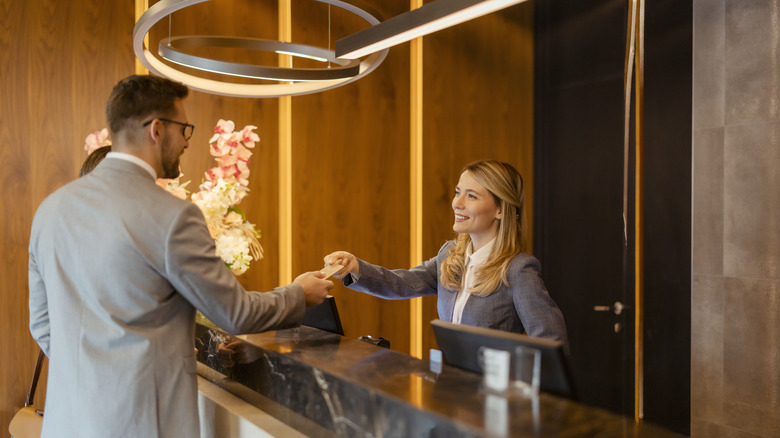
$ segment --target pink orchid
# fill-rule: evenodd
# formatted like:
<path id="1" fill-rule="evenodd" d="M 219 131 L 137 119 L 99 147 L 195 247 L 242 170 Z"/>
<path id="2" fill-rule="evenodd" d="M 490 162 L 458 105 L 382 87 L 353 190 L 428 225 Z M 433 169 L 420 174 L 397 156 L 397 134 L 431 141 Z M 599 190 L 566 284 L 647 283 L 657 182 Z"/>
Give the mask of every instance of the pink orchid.
<path id="1" fill-rule="evenodd" d="M 85 140 L 84 150 L 88 153 L 86 154 L 90 154 L 95 150 L 101 147 L 105 146 L 109 146 L 112 144 L 108 137 L 110 137 L 108 133 L 107 128 L 104 128 L 100 131 L 96 131 L 88 135 Z"/>
<path id="2" fill-rule="evenodd" d="M 237 158 L 235 155 L 229 154 L 231 155 L 225 155 L 215 158 L 221 167 L 223 167 L 235 164 Z"/>
<path id="3" fill-rule="evenodd" d="M 224 173 L 222 168 L 218 167 L 214 167 L 206 171 L 206 175 L 207 179 L 211 181 L 215 181 L 221 178 L 225 178 L 225 173 Z"/>
<path id="4" fill-rule="evenodd" d="M 228 179 L 231 177 L 235 176 L 236 173 L 234 165 L 228 165 L 230 166 L 218 167 L 219 171 L 217 172 L 221 173 L 223 179 Z"/>
<path id="5" fill-rule="evenodd" d="M 248 175 L 249 170 L 248 167 L 249 160 L 244 160 L 238 159 L 235 164 L 236 167 L 242 172 L 246 171 Z"/>
<path id="6" fill-rule="evenodd" d="M 235 128 L 235 125 L 233 121 L 220 119 L 217 123 L 215 128 L 215 132 L 219 134 L 228 134 L 233 132 Z"/>
<path id="7" fill-rule="evenodd" d="M 228 149 L 223 147 L 225 145 L 224 144 L 220 142 L 215 142 L 217 143 L 212 143 L 210 148 L 210 152 L 212 156 L 219 157 L 226 155 L 228 153 Z"/>
<path id="8" fill-rule="evenodd" d="M 249 148 L 253 148 L 255 146 L 255 142 L 257 142 L 260 140 L 258 135 L 252 131 L 258 127 L 251 125 L 247 125 L 241 130 L 240 135 L 245 146 Z"/>
<path id="9" fill-rule="evenodd" d="M 235 155 L 238 159 L 243 160 L 248 162 L 253 153 L 248 149 L 244 147 L 240 147 L 235 150 Z"/>

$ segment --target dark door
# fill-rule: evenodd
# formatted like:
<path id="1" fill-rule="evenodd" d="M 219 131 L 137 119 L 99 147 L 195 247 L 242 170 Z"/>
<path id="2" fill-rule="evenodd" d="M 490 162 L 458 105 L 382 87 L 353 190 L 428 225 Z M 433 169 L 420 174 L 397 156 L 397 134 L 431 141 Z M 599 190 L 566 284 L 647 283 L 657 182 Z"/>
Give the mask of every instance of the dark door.
<path id="1" fill-rule="evenodd" d="M 546 0 L 535 2 L 535 161 L 534 252 L 540 259 L 547 288 L 562 308 L 570 337 L 573 374 L 583 402 L 634 417 L 634 272 L 633 195 L 628 200 L 627 228 L 623 220 L 623 105 L 623 79 L 626 36 L 627 1 L 621 0 Z M 647 1 L 645 44 L 645 144 L 644 279 L 643 382 L 642 405 L 643 419 L 683 433 L 690 432 L 690 289 L 691 95 L 691 2 L 675 0 Z M 627 191 L 632 195 L 634 174 L 630 170 Z M 629 170 L 634 168 L 634 156 L 629 155 Z"/>
<path id="2" fill-rule="evenodd" d="M 542 262 L 544 277 L 548 288 L 560 305 L 565 316 L 569 332 L 573 373 L 581 398 L 584 402 L 633 416 L 633 329 L 632 294 L 626 294 L 624 268 L 623 173 L 623 64 L 625 45 L 625 1 L 536 1 L 537 82 L 535 148 L 535 252 Z M 616 314 L 615 303 L 621 303 L 625 307 Z"/>

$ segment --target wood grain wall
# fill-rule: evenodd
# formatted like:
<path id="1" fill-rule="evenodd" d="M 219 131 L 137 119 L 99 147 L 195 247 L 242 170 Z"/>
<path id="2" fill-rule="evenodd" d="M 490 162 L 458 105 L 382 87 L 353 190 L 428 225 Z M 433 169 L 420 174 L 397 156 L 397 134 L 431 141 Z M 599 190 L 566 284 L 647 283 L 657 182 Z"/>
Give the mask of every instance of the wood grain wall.
<path id="1" fill-rule="evenodd" d="M 13 414 L 23 405 L 37 355 L 37 348 L 28 331 L 27 282 L 27 246 L 33 213 L 45 196 L 75 177 L 85 156 L 83 145 L 87 133 L 105 126 L 103 109 L 109 90 L 117 80 L 133 72 L 134 64 L 129 36 L 134 23 L 132 4 L 128 2 L 91 0 L 64 2 L 53 0 L 35 0 L 25 1 L 1 0 L 0 19 L 0 68 L 2 72 L 0 87 L 0 184 L 1 189 L 0 244 L 2 250 L 0 300 L 0 355 L 0 434 L 7 436 L 7 427 Z M 45 394 L 45 377 L 35 400 L 43 402 Z"/>
<path id="2" fill-rule="evenodd" d="M 3 363 L 0 367 L 0 430 L 5 431 L 14 412 L 23 405 L 37 350 L 27 328 L 27 246 L 32 215 L 43 198 L 75 177 L 84 158 L 83 141 L 88 133 L 105 127 L 103 108 L 110 89 L 120 79 L 135 72 L 131 41 L 134 18 L 133 2 L 88 0 L 72 3 L 53 0 L 1 1 L 0 34 L 0 91 L 0 164 L 2 168 L 0 238 L 4 256 L 0 265 L 0 323 Z M 409 179 L 410 79 L 409 44 L 393 48 L 384 64 L 370 75 L 346 87 L 292 99 L 293 211 L 293 274 L 321 268 L 323 256 L 339 248 L 391 268 L 409 268 Z M 452 237 L 449 201 L 462 166 L 476 158 L 498 158 L 514 163 L 527 179 L 526 198 L 530 208 L 532 124 L 531 7 L 523 4 L 424 39 L 424 258 L 433 257 L 442 242 Z M 214 164 L 206 146 L 218 119 L 232 119 L 238 128 L 253 123 L 261 139 L 251 161 L 250 194 L 241 207 L 261 230 L 266 256 L 240 280 L 250 289 L 269 290 L 278 284 L 278 112 L 276 99 L 240 99 L 193 92 L 185 103 L 189 119 L 197 127 L 181 165 L 192 190 L 198 188 L 203 171 Z M 276 40 L 276 3 L 272 1 L 231 0 L 201 4 L 173 15 L 170 25 L 172 34 L 238 34 Z M 334 291 L 348 337 L 385 336 L 398 351 L 409 351 L 409 302 L 387 302 L 337 286 Z M 327 6 L 308 0 L 293 0 L 293 41 L 324 46 L 328 35 L 334 40 L 359 29 L 360 21 L 332 7 L 330 29 L 327 23 Z M 388 19 L 408 9 L 408 3 L 391 0 L 373 0 L 372 5 Z M 165 19 L 151 31 L 152 46 L 169 32 Z M 436 316 L 434 299 L 425 302 L 423 327 Z M 253 54 L 253 61 L 270 65 L 275 62 L 265 54 Z M 423 351 L 433 344 L 427 331 Z M 229 58 L 243 54 L 219 53 Z"/>
<path id="3" fill-rule="evenodd" d="M 391 267 L 409 267 L 409 51 L 407 45 L 391 52 L 380 68 L 356 83 L 321 93 L 293 98 L 294 222 L 294 271 L 302 271 L 322 267 L 322 257 L 336 250 L 347 250 L 368 261 Z M 390 302 L 346 289 L 339 282 L 332 293 L 336 298 L 346 335 L 353 338 L 368 335 L 390 339 L 393 349 L 409 352 L 409 303 L 405 301 Z M 314 44 L 328 34 L 327 6 L 310 2 L 294 2 L 293 23 L 303 20 L 305 29 L 293 34 L 294 39 L 300 34 L 303 42 Z M 404 12 L 409 6 L 396 0 L 371 2 L 386 18 Z M 330 26 L 335 39 L 348 35 L 343 28 Z"/>
<path id="4" fill-rule="evenodd" d="M 182 182 L 191 181 L 187 188 L 196 192 L 204 177 L 204 172 L 217 164 L 208 151 L 208 142 L 219 119 L 232 120 L 238 131 L 247 125 L 254 125 L 260 140 L 255 146 L 250 162 L 249 188 L 251 193 L 239 206 L 248 218 L 261 232 L 261 242 L 265 256 L 260 262 L 253 263 L 248 271 L 239 278 L 244 286 L 256 290 L 269 290 L 278 285 L 278 215 L 276 209 L 278 202 L 278 112 L 276 99 L 250 99 L 212 95 L 192 90 L 185 103 L 188 118 L 196 127 L 188 149 L 181 161 L 183 176 Z M 150 46 L 156 49 L 159 40 L 171 35 L 243 35 L 254 38 L 276 39 L 277 27 L 277 6 L 275 1 L 231 0 L 198 4 L 174 13 L 169 20 L 163 19 L 152 28 L 149 35 Z M 239 52 L 233 49 L 219 50 L 199 50 L 198 55 L 233 61 L 248 62 L 242 56 L 253 56 L 252 61 L 264 65 L 275 65 L 275 55 L 255 52 Z M 224 80 L 225 76 L 207 75 L 192 69 L 185 69 L 188 73 Z M 230 17 L 250 17 L 252 20 L 236 20 Z M 241 82 L 241 78 L 228 78 L 233 82 Z"/>
<path id="5" fill-rule="evenodd" d="M 423 218 L 423 251 L 425 259 L 434 257 L 443 243 L 455 237 L 452 227 L 454 219 L 451 207 L 452 197 L 463 167 L 474 160 L 496 159 L 508 162 L 515 166 L 524 178 L 526 217 L 528 225 L 528 242 L 531 247 L 533 192 L 533 3 L 527 2 L 424 37 L 424 98 L 423 143 L 424 147 Z M 438 317 L 435 297 L 425 297 L 423 309 L 423 353 L 427 358 L 429 348 L 435 347 L 432 330 L 427 322 Z"/>

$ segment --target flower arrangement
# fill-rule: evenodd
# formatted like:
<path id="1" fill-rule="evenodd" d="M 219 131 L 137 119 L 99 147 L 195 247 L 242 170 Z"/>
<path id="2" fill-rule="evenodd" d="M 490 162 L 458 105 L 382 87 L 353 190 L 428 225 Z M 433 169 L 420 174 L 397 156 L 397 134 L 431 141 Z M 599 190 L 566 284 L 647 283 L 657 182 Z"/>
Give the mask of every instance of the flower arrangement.
<path id="1" fill-rule="evenodd" d="M 247 221 L 243 212 L 236 207 L 248 194 L 249 161 L 254 147 L 259 137 L 254 131 L 257 127 L 249 124 L 240 131 L 234 131 L 235 126 L 233 122 L 220 119 L 215 128 L 215 133 L 209 141 L 211 154 L 219 164 L 205 172 L 205 180 L 200 186 L 198 192 L 192 194 L 191 199 L 203 212 L 210 232 L 216 243 L 216 252 L 236 275 L 244 274 L 252 260 L 261 260 L 264 252 L 259 242 L 260 233 L 253 224 Z"/>
<path id="2" fill-rule="evenodd" d="M 199 191 L 192 194 L 190 200 L 200 208 L 204 215 L 209 231 L 215 242 L 217 254 L 232 271 L 236 275 L 241 275 L 248 269 L 251 261 L 263 259 L 263 249 L 259 242 L 261 234 L 237 206 L 248 194 L 249 161 L 252 154 L 251 150 L 259 140 L 259 136 L 254 132 L 256 126 L 248 125 L 239 131 L 234 131 L 235 125 L 232 121 L 220 119 L 215 128 L 215 133 L 209 141 L 209 150 L 219 165 L 205 171 L 204 181 L 199 187 Z M 181 199 L 187 199 L 188 193 L 186 186 L 191 182 L 180 183 L 181 175 L 174 179 L 158 179 L 157 184 Z M 89 134 L 85 141 L 85 150 L 88 154 L 100 147 L 112 145 L 106 129 Z"/>

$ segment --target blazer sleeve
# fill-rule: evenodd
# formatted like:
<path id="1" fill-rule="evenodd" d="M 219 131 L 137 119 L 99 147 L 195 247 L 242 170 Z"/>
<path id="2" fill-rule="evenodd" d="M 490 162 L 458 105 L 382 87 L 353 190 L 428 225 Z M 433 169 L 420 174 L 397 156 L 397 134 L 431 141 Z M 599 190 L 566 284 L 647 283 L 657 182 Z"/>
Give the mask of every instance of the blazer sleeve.
<path id="1" fill-rule="evenodd" d="M 386 299 L 404 299 L 437 294 L 437 290 L 439 278 L 438 266 L 442 257 L 446 257 L 448 244 L 441 247 L 437 256 L 424 262 L 419 266 L 406 270 L 401 269 L 391 270 L 358 259 L 359 267 L 359 279 L 354 282 L 351 276 L 344 277 L 343 284 L 351 289 Z"/>
<path id="2" fill-rule="evenodd" d="M 48 301 L 44 282 L 38 268 L 34 250 L 31 245 L 29 256 L 28 269 L 29 303 L 30 319 L 29 325 L 30 331 L 34 339 L 47 357 L 49 356 L 50 336 L 50 324 L 48 308 Z"/>
<path id="3" fill-rule="evenodd" d="M 530 336 L 552 339 L 562 341 L 568 353 L 568 337 L 565 322 L 561 311 L 546 289 L 540 274 L 541 267 L 539 261 L 533 256 L 526 254 L 521 254 L 514 259 L 510 265 L 508 274 L 509 288 L 516 310 L 526 332 Z"/>
<path id="4" fill-rule="evenodd" d="M 216 254 L 214 242 L 208 231 L 201 212 L 195 204 L 188 203 L 173 222 L 167 236 L 164 255 L 166 276 L 176 290 L 207 317 L 221 328 L 233 334 L 261 332 L 267 330 L 288 328 L 300 325 L 305 311 L 305 295 L 302 287 L 295 282 L 266 293 L 245 291 L 233 274 Z"/>

